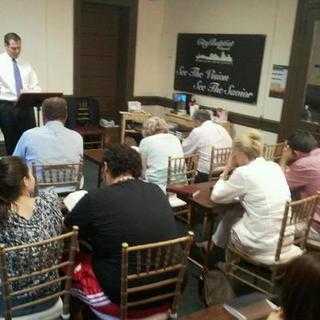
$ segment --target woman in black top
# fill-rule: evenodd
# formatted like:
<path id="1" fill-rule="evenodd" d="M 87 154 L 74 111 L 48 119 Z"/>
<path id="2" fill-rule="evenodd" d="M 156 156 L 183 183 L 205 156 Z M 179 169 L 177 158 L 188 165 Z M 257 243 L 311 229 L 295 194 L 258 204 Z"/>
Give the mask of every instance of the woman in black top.
<path id="1" fill-rule="evenodd" d="M 104 178 L 106 186 L 88 193 L 79 202 L 73 210 L 66 218 L 65 223 L 70 226 L 77 225 L 80 229 L 80 237 L 87 239 L 93 247 L 92 263 L 94 272 L 106 296 L 114 303 L 120 304 L 120 296 L 121 254 L 121 244 L 126 241 L 130 246 L 171 239 L 177 237 L 174 217 L 167 199 L 165 195 L 157 185 L 144 182 L 138 179 L 141 174 L 141 159 L 139 153 L 126 145 L 112 145 L 105 150 L 104 159 Z"/>

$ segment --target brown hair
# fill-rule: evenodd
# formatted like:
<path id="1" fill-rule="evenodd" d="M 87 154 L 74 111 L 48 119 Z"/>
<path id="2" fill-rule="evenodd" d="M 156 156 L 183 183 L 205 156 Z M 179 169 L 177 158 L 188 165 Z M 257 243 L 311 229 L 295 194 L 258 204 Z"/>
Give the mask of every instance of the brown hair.
<path id="1" fill-rule="evenodd" d="M 246 154 L 249 159 L 252 160 L 256 158 L 261 156 L 263 151 L 263 145 L 261 136 L 257 131 L 253 130 L 252 130 L 248 132 L 235 139 L 233 143 L 233 149 L 236 150 L 240 151 Z"/>
<path id="2" fill-rule="evenodd" d="M 314 320 L 319 319 L 320 313 L 319 293 L 320 291 L 320 253 L 309 253 L 295 259 L 285 267 L 281 285 L 281 304 L 284 315 L 284 320 Z"/>
<path id="3" fill-rule="evenodd" d="M 21 39 L 19 35 L 15 33 L 7 33 L 4 37 L 4 43 L 7 47 L 9 44 L 10 40 L 14 40 L 16 42 L 21 41 Z"/>
<path id="4" fill-rule="evenodd" d="M 12 203 L 18 199 L 21 193 L 23 186 L 23 178 L 29 176 L 28 168 L 22 161 L 19 157 L 13 156 L 8 156 L 6 157 L 1 157 L 0 160 L 0 220 L 6 218 Z"/>
<path id="5" fill-rule="evenodd" d="M 65 99 L 58 97 L 53 97 L 44 100 L 42 106 L 43 115 L 46 120 L 51 121 L 56 120 L 65 121 L 67 116 L 67 103 Z"/>
<path id="6" fill-rule="evenodd" d="M 104 160 L 107 164 L 109 170 L 113 178 L 115 178 L 123 174 L 131 174 L 135 178 L 140 178 L 142 170 L 142 166 L 141 157 L 139 153 L 132 148 L 126 145 L 122 144 L 113 144 L 108 146 L 104 152 Z"/>

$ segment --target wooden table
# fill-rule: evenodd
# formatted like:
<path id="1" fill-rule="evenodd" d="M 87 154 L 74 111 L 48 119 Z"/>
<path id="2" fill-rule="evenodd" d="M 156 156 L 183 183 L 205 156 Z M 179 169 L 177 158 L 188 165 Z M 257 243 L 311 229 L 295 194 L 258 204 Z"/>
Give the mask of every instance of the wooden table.
<path id="1" fill-rule="evenodd" d="M 103 163 L 103 149 L 101 148 L 97 149 L 90 149 L 84 150 L 84 158 L 94 163 L 99 166 L 98 180 L 97 185 L 99 188 L 101 181 L 101 174 Z"/>
<path id="2" fill-rule="evenodd" d="M 211 182 L 206 182 L 189 185 L 195 190 L 199 191 L 195 196 L 189 195 L 183 192 L 179 193 L 179 187 L 183 190 L 184 186 L 182 185 L 171 185 L 167 186 L 167 191 L 172 192 L 177 194 L 177 197 L 191 205 L 192 212 L 191 216 L 195 216 L 199 212 L 195 209 L 199 209 L 204 213 L 203 230 L 204 237 L 208 242 L 208 246 L 207 251 L 208 253 L 211 246 L 211 240 L 214 221 L 215 217 L 220 213 L 234 206 L 234 203 L 228 204 L 224 204 L 214 203 L 210 198 L 211 192 L 214 185 L 217 181 L 209 181 Z M 204 264 L 203 268 L 207 268 L 208 256 L 207 254 L 204 258 Z"/>
<path id="3" fill-rule="evenodd" d="M 186 316 L 181 319 L 183 320 L 232 320 L 237 319 L 234 317 L 221 306 L 220 305 L 218 306 L 213 306 L 196 312 Z"/>
<path id="4" fill-rule="evenodd" d="M 236 320 L 237 318 L 232 315 L 227 311 L 224 309 L 222 305 L 217 305 L 215 306 L 209 307 L 186 316 L 181 319 L 184 320 Z M 269 317 L 267 316 L 262 319 L 266 319 Z M 255 320 L 261 319 L 261 317 L 260 316 L 259 318 Z"/>

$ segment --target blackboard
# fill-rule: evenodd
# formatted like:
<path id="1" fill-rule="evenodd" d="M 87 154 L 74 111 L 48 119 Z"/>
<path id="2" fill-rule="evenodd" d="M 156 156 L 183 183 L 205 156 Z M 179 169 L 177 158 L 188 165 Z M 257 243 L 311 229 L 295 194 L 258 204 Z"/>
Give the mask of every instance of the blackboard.
<path id="1" fill-rule="evenodd" d="M 253 104 L 256 104 L 257 100 L 261 69 L 263 58 L 265 39 L 265 35 L 222 34 L 187 34 L 178 34 L 174 89 L 177 90 L 227 99 Z"/>

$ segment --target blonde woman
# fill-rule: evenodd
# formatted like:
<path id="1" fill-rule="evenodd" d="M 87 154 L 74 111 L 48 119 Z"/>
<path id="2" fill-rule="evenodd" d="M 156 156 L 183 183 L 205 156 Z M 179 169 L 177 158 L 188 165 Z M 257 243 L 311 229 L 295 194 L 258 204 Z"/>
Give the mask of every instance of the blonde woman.
<path id="1" fill-rule="evenodd" d="M 277 163 L 270 161 L 266 161 L 262 156 L 263 146 L 260 134 L 255 131 L 250 131 L 234 141 L 233 146 L 233 150 L 228 163 L 215 186 L 210 197 L 214 202 L 221 203 L 230 203 L 234 201 L 240 200 L 242 210 L 237 209 L 226 212 L 219 224 L 217 229 L 213 237 L 213 242 L 216 246 L 224 248 L 230 235 L 231 241 L 241 250 L 265 262 L 271 261 L 275 254 L 286 201 L 290 200 L 290 191 L 284 175 L 280 167 Z"/>
<path id="2" fill-rule="evenodd" d="M 180 142 L 178 138 L 172 134 L 169 133 L 169 129 L 167 123 L 162 119 L 158 117 L 152 117 L 147 119 L 143 125 L 143 132 L 144 139 L 140 142 L 139 149 L 142 158 L 143 170 L 143 174 L 146 181 L 154 183 L 160 186 L 163 191 L 165 191 L 167 178 L 168 158 L 170 157 L 183 157 L 183 150 Z"/>

